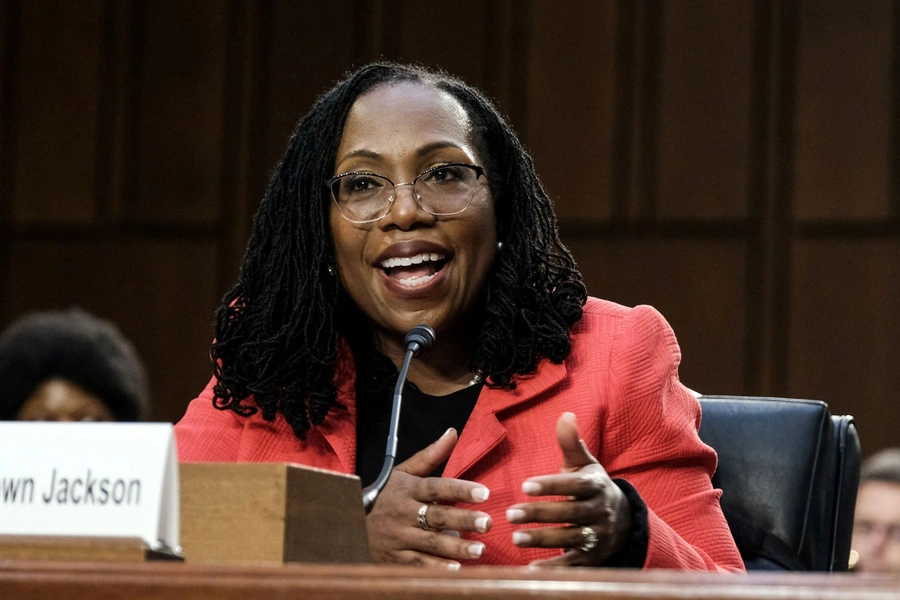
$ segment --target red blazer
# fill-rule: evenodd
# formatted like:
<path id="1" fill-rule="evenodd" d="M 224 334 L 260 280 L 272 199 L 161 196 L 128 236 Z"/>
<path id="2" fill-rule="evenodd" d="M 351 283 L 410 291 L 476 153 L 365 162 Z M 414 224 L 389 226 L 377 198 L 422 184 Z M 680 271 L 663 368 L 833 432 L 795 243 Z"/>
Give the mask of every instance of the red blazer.
<path id="1" fill-rule="evenodd" d="M 510 540 L 515 527 L 505 519 L 505 510 L 512 504 L 530 501 L 521 491 L 522 481 L 532 476 L 559 472 L 563 460 L 555 436 L 555 424 L 562 411 L 574 411 L 582 438 L 612 478 L 629 480 L 648 506 L 649 541 L 645 568 L 741 571 L 744 567 L 719 506 L 720 491 L 713 489 L 710 479 L 716 467 L 716 453 L 699 439 L 700 405 L 692 393 L 679 382 L 677 370 L 681 355 L 673 332 L 661 315 L 648 305 L 631 309 L 591 297 L 584 308 L 584 316 L 572 329 L 572 352 L 562 365 L 543 360 L 534 375 L 518 378 L 514 391 L 484 388 L 445 468 L 443 476 L 477 481 L 490 488 L 490 500 L 476 507 L 492 516 L 491 532 L 465 536 L 485 542 L 485 552 L 476 565 L 519 565 L 558 554 L 561 550 L 517 548 Z M 187 462 L 213 461 L 292 462 L 354 474 L 356 455 L 356 411 L 352 359 L 347 352 L 337 370 L 338 398 L 348 409 L 330 414 L 322 425 L 311 429 L 305 442 L 298 439 L 280 414 L 273 423 L 263 420 L 260 414 L 247 418 L 212 407 L 212 382 L 191 405 L 175 429 L 180 460 Z"/>

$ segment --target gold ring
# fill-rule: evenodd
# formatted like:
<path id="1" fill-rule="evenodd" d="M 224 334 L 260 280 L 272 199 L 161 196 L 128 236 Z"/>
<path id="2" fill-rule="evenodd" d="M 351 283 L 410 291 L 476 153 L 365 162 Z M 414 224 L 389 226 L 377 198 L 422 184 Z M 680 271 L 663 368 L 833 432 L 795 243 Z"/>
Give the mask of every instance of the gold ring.
<path id="1" fill-rule="evenodd" d="M 585 526 L 581 528 L 581 532 L 583 539 L 583 544 L 577 549 L 586 553 L 594 549 L 598 543 L 598 537 L 595 531 L 591 527 Z"/>
<path id="2" fill-rule="evenodd" d="M 435 531 L 435 529 L 428 526 L 426 518 L 427 512 L 429 505 L 427 504 L 423 504 L 418 508 L 417 515 L 417 523 L 420 528 L 425 531 Z"/>

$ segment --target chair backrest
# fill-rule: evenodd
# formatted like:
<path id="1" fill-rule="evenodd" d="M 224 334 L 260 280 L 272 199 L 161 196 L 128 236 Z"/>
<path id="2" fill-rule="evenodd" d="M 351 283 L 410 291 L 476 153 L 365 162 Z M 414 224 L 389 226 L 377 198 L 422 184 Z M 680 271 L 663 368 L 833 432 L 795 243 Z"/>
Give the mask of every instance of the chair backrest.
<path id="1" fill-rule="evenodd" d="M 781 569 L 823 571 L 847 571 L 860 463 L 859 440 L 850 416 L 831 416 L 826 404 L 818 401 L 775 398 L 720 396 L 702 396 L 700 400 L 703 413 L 700 438 L 717 451 L 719 462 L 712 484 L 723 491 L 722 506 L 749 569 Z M 750 549 L 738 538 L 740 529 L 743 539 L 755 538 Z"/>

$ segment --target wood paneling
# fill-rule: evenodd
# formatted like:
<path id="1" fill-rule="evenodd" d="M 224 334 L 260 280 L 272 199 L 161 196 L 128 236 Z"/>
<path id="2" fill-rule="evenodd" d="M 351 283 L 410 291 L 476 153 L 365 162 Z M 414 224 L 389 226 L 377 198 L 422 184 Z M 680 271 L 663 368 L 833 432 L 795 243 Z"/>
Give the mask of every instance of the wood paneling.
<path id="1" fill-rule="evenodd" d="M 658 185 L 656 203 L 660 217 L 702 220 L 744 218 L 747 214 L 749 175 L 752 35 L 754 24 L 753 4 L 744 0 L 712 2 L 663 3 L 662 40 L 659 50 L 660 74 Z"/>
<path id="2" fill-rule="evenodd" d="M 741 393 L 744 376 L 746 293 L 745 275 L 746 245 L 740 241 L 650 239 L 575 240 L 568 243 L 584 275 L 589 293 L 627 305 L 650 304 L 662 312 L 674 329 L 683 353 L 681 379 L 689 387 L 705 393 Z"/>
<path id="3" fill-rule="evenodd" d="M 4 130 L 14 138 L 15 156 L 12 177 L 12 220 L 18 224 L 83 224 L 91 221 L 95 213 L 97 144 L 101 53 L 104 13 L 102 0 L 87 0 L 75 3 L 58 0 L 37 0 L 20 3 L 20 18 L 13 98 L 14 120 Z"/>
<path id="4" fill-rule="evenodd" d="M 528 81 L 524 135 L 540 175 L 556 205 L 559 217 L 564 220 L 598 222 L 609 218 L 612 211 L 614 110 L 616 94 L 615 67 L 617 3 L 580 0 L 572 3 L 532 2 L 531 7 L 531 33 L 529 40 L 527 72 Z"/>
<path id="5" fill-rule="evenodd" d="M 808 0 L 802 2 L 797 76 L 794 198 L 795 216 L 800 219 L 876 219 L 886 217 L 889 213 L 891 123 L 898 107 L 892 107 L 893 93 L 892 69 L 897 42 L 894 26 L 897 3 L 890 0 L 861 0 L 854 2 L 835 0 Z"/>
<path id="6" fill-rule="evenodd" d="M 482 0 L 457 0 L 450 4 L 437 1 L 400 0 L 392 2 L 384 2 L 381 25 L 380 43 L 372 46 L 376 53 L 393 60 L 420 62 L 427 65 L 440 67 L 476 86 L 485 87 L 487 83 L 486 57 L 492 48 L 491 42 L 494 24 L 488 20 L 489 3 Z"/>
<path id="7" fill-rule="evenodd" d="M 260 45 L 264 54 L 259 81 L 264 87 L 255 91 L 260 112 L 257 118 L 262 130 L 250 135 L 260 141 L 252 145 L 263 150 L 258 156 L 253 158 L 254 175 L 262 175 L 253 185 L 254 198 L 250 199 L 254 210 L 262 196 L 270 174 L 285 152 L 289 138 L 296 124 L 312 105 L 315 99 L 338 80 L 356 60 L 363 41 L 355 23 L 359 15 L 358 3 L 352 0 L 337 0 L 329 3 L 328 10 L 311 10 L 308 2 L 279 2 L 271 4 L 261 17 Z M 306 23 L 303 35 L 298 35 L 299 23 Z"/>
<path id="8" fill-rule="evenodd" d="M 190 2 L 175 0 L 154 0 L 136 3 L 135 15 L 138 40 L 136 88 L 133 92 L 136 101 L 134 121 L 134 164 L 130 167 L 135 179 L 125 207 L 125 216 L 129 221 L 141 223 L 215 223 L 219 220 L 223 153 L 225 54 L 227 28 L 228 4 L 217 0 L 197 0 Z"/>
<path id="9" fill-rule="evenodd" d="M 2 153 L 3 140 L 9 136 L 9 124 L 5 115 L 5 111 L 8 102 L 6 98 L 10 75 L 9 70 L 11 65 L 8 61 L 8 50 L 7 45 L 10 39 L 10 31 L 12 27 L 18 25 L 17 21 L 13 23 L 13 15 L 8 0 L 0 0 L 0 153 Z M 4 217 L 2 208 L 3 204 L 2 194 L 0 194 L 0 224 Z M 5 170 L 0 168 L 0 179 Z"/>
<path id="10" fill-rule="evenodd" d="M 8 269 L 8 248 L 11 228 L 12 166 L 15 157 L 10 127 L 12 121 L 10 109 L 13 90 L 11 75 L 15 54 L 11 53 L 9 47 L 13 34 L 18 28 L 18 13 L 14 14 L 9 0 L 0 0 L 0 323 L 3 323 L 7 314 L 7 297 L 3 292 L 7 287 L 5 282 Z"/>
<path id="11" fill-rule="evenodd" d="M 215 243 L 173 240 L 147 241 L 99 241 L 87 239 L 70 241 L 18 241 L 11 244 L 11 266 L 6 293 L 13 314 L 20 315 L 32 310 L 57 309 L 78 306 L 117 323 L 145 362 L 151 386 L 154 420 L 175 420 L 182 415 L 188 401 L 197 395 L 208 382 L 210 370 L 208 352 L 217 297 L 214 275 L 218 258 Z"/>
<path id="12" fill-rule="evenodd" d="M 2 234 L 10 219 L 12 188 L 12 163 L 14 159 L 14 147 L 12 143 L 11 127 L 12 119 L 9 111 L 11 107 L 11 99 L 13 94 L 12 73 L 15 55 L 10 52 L 9 46 L 12 42 L 14 33 L 18 30 L 19 14 L 13 12 L 13 7 L 8 0 L 0 0 L 0 234 Z M 0 262 L 3 258 L 3 237 L 0 237 Z M 0 279 L 4 270 L 0 265 Z M 0 299 L 0 311 L 2 311 L 2 299 Z"/>
<path id="13" fill-rule="evenodd" d="M 692 388 L 715 393 L 787 394 L 828 400 L 836 411 L 856 414 L 867 452 L 894 443 L 900 412 L 894 405 L 900 326 L 893 316 L 900 259 L 900 168 L 899 5 L 893 0 L 779 0 L 686 2 L 642 0 L 466 0 L 451 5 L 438 1 L 160 0 L 0 0 L 0 317 L 5 323 L 29 309 L 78 303 L 118 322 L 146 357 L 153 381 L 158 418 L 176 418 L 205 382 L 215 300 L 234 278 L 251 219 L 293 127 L 318 95 L 354 66 L 383 57 L 437 65 L 484 89 L 514 121 L 544 180 L 592 293 L 624 304 L 653 303 L 672 323 L 684 351 L 683 379 Z"/>
<path id="14" fill-rule="evenodd" d="M 900 403 L 895 401 L 900 387 L 900 313 L 896 309 L 900 302 L 900 240 L 839 240 L 803 240 L 794 245 L 792 294 L 790 307 L 789 392 L 793 396 L 814 398 L 828 402 L 834 412 L 855 415 L 864 452 L 869 453 L 887 445 L 898 445 L 897 430 L 900 420 Z"/>

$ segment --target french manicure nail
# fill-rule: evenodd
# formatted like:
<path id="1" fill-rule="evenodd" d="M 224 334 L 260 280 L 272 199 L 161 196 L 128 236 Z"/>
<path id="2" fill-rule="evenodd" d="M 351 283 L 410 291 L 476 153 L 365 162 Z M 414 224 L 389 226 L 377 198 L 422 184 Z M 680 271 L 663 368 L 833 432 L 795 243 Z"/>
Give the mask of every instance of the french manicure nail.
<path id="1" fill-rule="evenodd" d="M 454 571 L 458 571 L 461 567 L 460 563 L 456 562 L 452 562 L 447 564 L 448 571 L 449 570 Z"/>
<path id="2" fill-rule="evenodd" d="M 491 518 L 487 516 L 484 516 L 476 518 L 475 523 L 476 529 L 481 532 L 487 531 L 488 525 Z"/>
<path id="3" fill-rule="evenodd" d="M 475 501 L 482 502 L 487 500 L 489 496 L 489 489 L 485 487 L 477 487 L 472 489 L 471 494 L 472 497 Z"/>
<path id="4" fill-rule="evenodd" d="M 454 428 L 450 427 L 452 428 L 448 428 L 441 437 L 442 438 L 448 436 L 453 430 L 454 432 Z"/>
<path id="5" fill-rule="evenodd" d="M 514 509 L 512 508 L 507 510 L 506 516 L 508 521 L 513 522 L 517 522 L 525 517 L 525 511 L 520 509 Z"/>
<path id="6" fill-rule="evenodd" d="M 470 555 L 474 557 L 480 557 L 484 550 L 484 544 L 480 542 L 476 542 L 468 546 L 467 550 Z"/>
<path id="7" fill-rule="evenodd" d="M 517 531 L 513 533 L 512 539 L 514 544 L 517 545 L 527 544 L 532 541 L 532 537 L 527 533 L 521 531 Z"/>
<path id="8" fill-rule="evenodd" d="M 541 489 L 541 485 L 535 482 L 529 481 L 525 481 L 522 485 L 522 491 L 527 494 L 536 494 L 540 493 Z"/>

